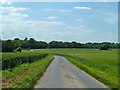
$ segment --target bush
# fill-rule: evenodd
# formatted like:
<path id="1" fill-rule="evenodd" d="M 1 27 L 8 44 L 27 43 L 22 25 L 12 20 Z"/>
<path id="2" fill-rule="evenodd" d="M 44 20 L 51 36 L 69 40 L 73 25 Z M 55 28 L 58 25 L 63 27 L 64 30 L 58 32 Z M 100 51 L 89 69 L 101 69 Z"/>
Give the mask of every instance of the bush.
<path id="1" fill-rule="evenodd" d="M 14 52 L 18 52 L 17 51 L 21 52 L 21 50 L 22 52 L 21 47 L 19 47 L 15 49 Z"/>
<path id="2" fill-rule="evenodd" d="M 26 50 L 30 50 L 30 46 L 29 48 L 26 48 Z"/>
<path id="3" fill-rule="evenodd" d="M 100 50 L 108 50 L 109 49 L 109 45 L 105 44 L 103 44 L 100 46 Z"/>

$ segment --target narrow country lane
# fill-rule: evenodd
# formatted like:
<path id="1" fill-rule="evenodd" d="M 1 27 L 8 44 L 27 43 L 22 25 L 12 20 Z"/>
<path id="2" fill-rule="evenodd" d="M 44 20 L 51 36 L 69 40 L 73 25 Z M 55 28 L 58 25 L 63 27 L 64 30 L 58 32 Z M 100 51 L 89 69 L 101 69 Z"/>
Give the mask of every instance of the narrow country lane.
<path id="1" fill-rule="evenodd" d="M 107 88 L 106 86 L 99 82 L 89 75 L 87 74 L 83 71 L 79 69 L 68 61 L 66 58 L 59 56 L 55 56 L 54 60 L 52 62 L 43 76 L 38 82 L 36 86 L 34 87 L 37 88 Z"/>

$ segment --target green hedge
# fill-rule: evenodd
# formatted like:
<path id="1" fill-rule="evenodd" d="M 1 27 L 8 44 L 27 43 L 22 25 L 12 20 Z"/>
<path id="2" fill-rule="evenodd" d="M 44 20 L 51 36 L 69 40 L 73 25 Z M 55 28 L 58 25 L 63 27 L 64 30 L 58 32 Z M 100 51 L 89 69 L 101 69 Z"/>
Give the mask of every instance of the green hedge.
<path id="1" fill-rule="evenodd" d="M 3 70 L 8 69 L 10 69 L 20 65 L 24 63 L 30 63 L 38 60 L 47 56 L 49 54 L 45 53 L 31 52 L 27 52 L 25 53 L 6 53 L 2 54 L 2 68 Z"/>

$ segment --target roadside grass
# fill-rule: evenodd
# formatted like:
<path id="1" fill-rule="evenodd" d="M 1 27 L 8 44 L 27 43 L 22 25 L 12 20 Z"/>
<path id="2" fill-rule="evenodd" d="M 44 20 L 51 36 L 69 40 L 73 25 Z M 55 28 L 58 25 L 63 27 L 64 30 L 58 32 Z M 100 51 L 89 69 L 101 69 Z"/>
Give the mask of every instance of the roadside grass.
<path id="1" fill-rule="evenodd" d="M 118 88 L 118 50 L 116 49 L 105 50 L 91 49 L 43 49 L 39 50 L 35 50 L 35 51 L 46 52 L 50 54 L 58 55 L 63 56 L 66 58 L 72 63 L 79 68 L 83 70 L 98 80 L 103 83 L 107 86 L 111 88 Z"/>
<path id="2" fill-rule="evenodd" d="M 2 87 L 5 88 L 34 88 L 34 86 L 40 77 L 42 76 L 46 69 L 53 59 L 53 55 L 50 55 L 46 56 L 46 57 L 32 63 L 26 63 L 12 69 L 10 70 L 12 71 L 7 70 L 3 70 L 2 73 Z"/>

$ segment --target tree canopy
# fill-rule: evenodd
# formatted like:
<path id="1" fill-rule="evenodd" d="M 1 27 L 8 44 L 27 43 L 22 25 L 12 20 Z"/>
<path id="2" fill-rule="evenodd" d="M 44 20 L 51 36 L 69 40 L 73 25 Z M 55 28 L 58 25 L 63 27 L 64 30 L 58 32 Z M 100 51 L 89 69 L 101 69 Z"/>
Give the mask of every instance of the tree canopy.
<path id="1" fill-rule="evenodd" d="M 74 41 L 70 42 L 56 41 L 52 41 L 48 43 L 43 41 L 37 41 L 33 38 L 28 39 L 27 37 L 23 40 L 18 39 L 20 38 L 16 38 L 13 40 L 2 40 L 2 51 L 5 52 L 11 52 L 15 50 L 16 48 L 21 47 L 23 49 L 28 49 L 28 48 L 32 49 L 36 49 L 51 48 L 92 48 L 103 49 L 107 47 L 110 48 L 120 48 L 120 44 L 119 43 L 115 43 L 105 42 L 101 43 L 93 42 L 95 43 L 90 42 L 86 43 L 81 43 Z"/>

